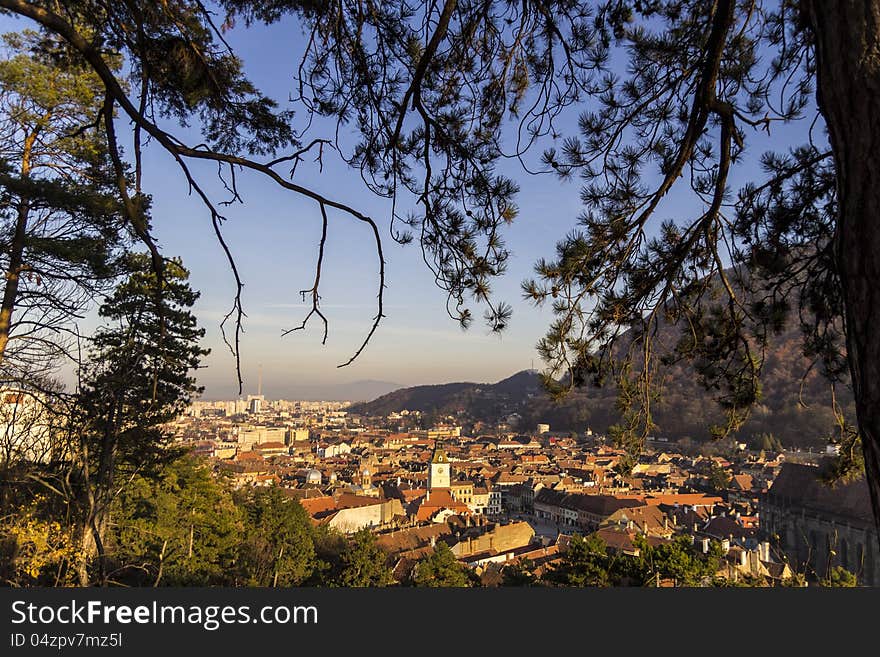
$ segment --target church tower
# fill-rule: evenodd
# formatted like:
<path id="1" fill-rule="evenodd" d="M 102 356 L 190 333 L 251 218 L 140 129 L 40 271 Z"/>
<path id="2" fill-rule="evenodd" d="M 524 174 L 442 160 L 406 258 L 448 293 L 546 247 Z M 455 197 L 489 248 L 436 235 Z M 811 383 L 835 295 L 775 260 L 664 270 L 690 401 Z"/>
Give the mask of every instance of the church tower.
<path id="1" fill-rule="evenodd" d="M 451 480 L 451 465 L 447 455 L 438 441 L 435 445 L 429 468 L 428 479 L 428 490 L 443 488 L 449 488 Z"/>

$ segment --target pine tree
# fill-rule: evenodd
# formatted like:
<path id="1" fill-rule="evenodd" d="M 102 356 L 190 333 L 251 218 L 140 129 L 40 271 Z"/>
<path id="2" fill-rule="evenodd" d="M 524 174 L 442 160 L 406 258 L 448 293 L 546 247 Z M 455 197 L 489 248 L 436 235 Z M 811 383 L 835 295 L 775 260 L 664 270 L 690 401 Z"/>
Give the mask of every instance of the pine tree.
<path id="1" fill-rule="evenodd" d="M 89 582 L 88 561 L 98 556 L 98 581 L 102 582 L 105 574 L 103 541 L 110 508 L 117 491 L 120 475 L 148 474 L 177 455 L 169 446 L 163 425 L 178 416 L 201 390 L 192 374 L 208 351 L 197 344 L 204 334 L 190 309 L 199 296 L 187 284 L 188 273 L 179 261 L 165 261 L 163 279 L 160 283 L 146 254 L 134 254 L 130 259 L 131 273 L 101 307 L 99 312 L 105 323 L 94 335 L 89 359 L 84 368 L 72 425 L 78 449 L 77 457 L 83 560 L 79 567 L 81 584 Z"/>
<path id="2" fill-rule="evenodd" d="M 120 248 L 129 238 L 122 225 L 121 207 L 115 196 L 105 137 L 96 120 L 104 101 L 104 89 L 98 76 L 79 59 L 69 57 L 62 42 L 50 36 L 27 31 L 2 36 L 9 56 L 0 61 L 0 261 L 5 280 L 0 308 L 0 363 L 4 380 L 31 387 L 67 353 L 75 319 L 112 284 L 118 270 Z"/>
<path id="3" fill-rule="evenodd" d="M 412 581 L 415 586 L 426 587 L 469 587 L 473 584 L 468 567 L 457 561 L 452 551 L 446 543 L 439 542 L 430 555 L 423 559 L 415 566 Z"/>
<path id="4" fill-rule="evenodd" d="M 130 585 L 201 586 L 231 584 L 237 546 L 243 534 L 243 514 L 240 508 L 234 505 L 230 489 L 214 476 L 208 463 L 199 458 L 187 455 L 164 465 L 156 476 L 137 475 L 115 498 L 112 512 L 113 521 L 108 540 L 108 560 L 112 566 L 114 581 Z"/>
<path id="5" fill-rule="evenodd" d="M 248 586 L 275 587 L 287 587 L 300 585 L 306 581 L 317 566 L 311 524 L 307 513 L 298 501 L 288 498 L 281 489 L 270 487 L 243 491 L 238 501 L 245 513 L 245 534 L 238 547 L 236 566 L 236 583 Z"/>
<path id="6" fill-rule="evenodd" d="M 388 586 L 394 582 L 391 570 L 387 564 L 388 557 L 378 545 L 375 535 L 367 529 L 363 529 L 347 537 L 339 557 L 339 572 L 333 580 L 333 584 L 344 587 L 377 587 Z"/>

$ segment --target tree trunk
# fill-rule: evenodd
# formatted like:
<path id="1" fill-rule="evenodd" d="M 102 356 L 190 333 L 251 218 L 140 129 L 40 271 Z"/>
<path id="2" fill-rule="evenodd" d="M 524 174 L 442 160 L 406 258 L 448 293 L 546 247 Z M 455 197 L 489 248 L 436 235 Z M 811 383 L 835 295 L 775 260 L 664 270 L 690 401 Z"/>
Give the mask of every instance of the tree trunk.
<path id="1" fill-rule="evenodd" d="M 836 241 L 836 256 L 845 310 L 847 353 L 856 404 L 858 427 L 863 446 L 867 481 L 870 489 L 875 522 L 880 529 L 880 176 L 880 0 L 804 0 L 805 13 L 814 34 L 817 65 L 817 96 L 820 109 L 827 123 L 836 166 L 839 207 Z"/>
<path id="2" fill-rule="evenodd" d="M 20 276 L 23 270 L 23 257 L 27 232 L 27 227 L 30 210 L 30 203 L 28 198 L 24 197 L 18 200 L 16 224 L 12 242 L 10 246 L 9 263 L 5 276 L 6 281 L 2 301 L 0 305 L 0 363 L 3 360 L 10 335 L 12 324 L 12 315 L 17 299 L 20 280 Z M 31 154 L 37 135 L 36 131 L 27 136 L 24 142 L 24 146 L 21 167 L 21 178 L 27 178 L 31 170 Z"/>
<path id="3" fill-rule="evenodd" d="M 106 585 L 106 570 L 104 540 L 112 494 L 115 453 L 115 433 L 106 430 L 102 438 L 97 470 L 94 475 L 90 466 L 90 451 L 87 444 L 82 444 L 81 459 L 80 506 L 82 515 L 79 522 L 80 542 L 80 553 L 76 570 L 80 586 L 89 586 L 94 583 Z M 95 578 L 89 573 L 92 565 L 97 565 L 97 572 Z"/>
<path id="4" fill-rule="evenodd" d="M 80 548 L 77 557 L 76 570 L 79 586 L 84 587 L 91 586 L 92 582 L 89 566 L 93 561 L 97 550 L 95 542 L 95 538 L 91 528 L 92 513 L 91 500 L 89 500 L 89 507 L 85 518 L 79 527 L 79 538 Z"/>

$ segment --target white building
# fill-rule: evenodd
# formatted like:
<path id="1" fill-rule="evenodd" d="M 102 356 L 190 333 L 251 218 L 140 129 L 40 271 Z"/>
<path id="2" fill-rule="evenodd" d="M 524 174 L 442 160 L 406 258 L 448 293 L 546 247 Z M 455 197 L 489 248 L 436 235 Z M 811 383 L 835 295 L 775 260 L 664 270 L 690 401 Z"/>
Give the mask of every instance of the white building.
<path id="1" fill-rule="evenodd" d="M 474 487 L 471 503 L 468 504 L 469 508 L 477 515 L 497 515 L 502 512 L 501 503 L 501 491 L 478 487 Z"/>
<path id="2" fill-rule="evenodd" d="M 15 461 L 47 462 L 53 458 L 52 417 L 47 408 L 47 400 L 43 394 L 12 387 L 0 388 L 0 460 L 8 462 Z"/>
<path id="3" fill-rule="evenodd" d="M 343 454 L 347 454 L 351 453 L 351 445 L 346 442 L 335 444 L 323 444 L 318 446 L 316 450 L 316 455 L 321 458 L 329 458 Z"/>
<path id="4" fill-rule="evenodd" d="M 451 476 L 451 465 L 448 457 L 443 449 L 436 445 L 435 447 L 430 464 L 428 476 L 428 490 L 439 488 L 450 488 Z"/>

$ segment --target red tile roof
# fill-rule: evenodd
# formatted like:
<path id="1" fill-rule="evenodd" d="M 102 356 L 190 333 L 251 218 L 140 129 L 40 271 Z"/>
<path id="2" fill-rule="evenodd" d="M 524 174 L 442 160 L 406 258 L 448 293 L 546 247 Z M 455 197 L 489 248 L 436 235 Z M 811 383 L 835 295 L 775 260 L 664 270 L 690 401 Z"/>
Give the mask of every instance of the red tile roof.
<path id="1" fill-rule="evenodd" d="M 324 514 L 336 508 L 336 502 L 331 496 L 323 496 L 313 498 L 301 499 L 300 503 L 311 517 L 315 517 Z"/>
<path id="2" fill-rule="evenodd" d="M 419 521 L 425 521 L 429 520 L 440 511 L 444 509 L 449 509 L 458 513 L 470 514 L 470 509 L 465 505 L 455 500 L 448 489 L 433 489 L 419 502 L 415 517 Z"/>

